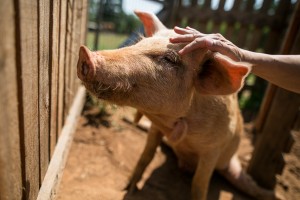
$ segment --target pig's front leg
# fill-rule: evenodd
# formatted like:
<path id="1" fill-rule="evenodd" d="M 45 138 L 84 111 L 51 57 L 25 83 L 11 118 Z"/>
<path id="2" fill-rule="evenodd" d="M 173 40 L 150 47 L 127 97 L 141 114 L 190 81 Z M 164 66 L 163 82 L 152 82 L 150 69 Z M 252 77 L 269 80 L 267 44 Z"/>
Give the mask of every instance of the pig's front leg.
<path id="1" fill-rule="evenodd" d="M 217 161 L 219 157 L 219 152 L 215 151 L 213 152 L 208 152 L 207 154 L 203 155 L 200 156 L 199 159 L 195 173 L 192 182 L 192 200 L 205 200 L 207 199 L 207 195 L 209 184 L 211 177 L 216 165 Z"/>
<path id="2" fill-rule="evenodd" d="M 136 189 L 136 185 L 141 178 L 144 171 L 153 158 L 156 151 L 156 149 L 162 140 L 163 135 L 160 132 L 153 124 L 152 125 L 149 131 L 147 139 L 147 142 L 143 152 L 135 168 L 131 178 L 128 186 L 127 187 L 129 193 L 133 193 Z"/>

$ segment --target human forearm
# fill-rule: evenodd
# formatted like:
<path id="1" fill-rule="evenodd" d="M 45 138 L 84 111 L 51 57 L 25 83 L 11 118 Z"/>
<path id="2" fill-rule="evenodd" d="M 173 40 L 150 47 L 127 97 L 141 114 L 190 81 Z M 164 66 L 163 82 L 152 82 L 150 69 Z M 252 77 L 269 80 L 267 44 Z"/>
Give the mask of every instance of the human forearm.
<path id="1" fill-rule="evenodd" d="M 267 80 L 272 83 L 288 90 L 298 93 L 300 93 L 300 55 L 272 55 L 260 53 L 250 52 L 251 51 L 242 50 L 242 61 L 251 63 L 253 65 L 252 69 L 252 73 L 262 78 Z"/>
<path id="2" fill-rule="evenodd" d="M 231 42 L 219 34 L 205 34 L 198 31 L 194 29 L 189 27 L 185 28 L 175 27 L 174 30 L 178 35 L 175 37 L 170 38 L 170 42 L 175 43 L 188 43 L 185 47 L 178 52 L 179 54 L 183 55 L 188 53 L 196 49 L 201 48 L 205 48 L 215 52 L 218 52 L 222 54 L 227 56 L 233 60 L 238 62 L 240 61 L 249 63 L 253 65 L 252 70 L 253 73 L 258 76 L 269 81 L 274 84 L 291 91 L 298 93 L 300 93 L 300 55 L 271 55 L 244 50 L 236 46 Z"/>

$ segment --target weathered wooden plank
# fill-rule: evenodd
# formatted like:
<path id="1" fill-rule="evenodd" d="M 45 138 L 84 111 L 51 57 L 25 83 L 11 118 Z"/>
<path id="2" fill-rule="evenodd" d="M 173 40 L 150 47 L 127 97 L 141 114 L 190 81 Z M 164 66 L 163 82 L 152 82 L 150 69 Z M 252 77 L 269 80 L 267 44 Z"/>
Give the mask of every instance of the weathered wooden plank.
<path id="1" fill-rule="evenodd" d="M 78 79 L 77 74 L 77 68 L 78 54 L 79 48 L 82 43 L 81 42 L 82 26 L 82 22 L 84 13 L 82 12 L 83 10 L 83 5 L 84 1 L 80 1 L 76 3 L 76 16 L 75 20 L 76 22 L 75 35 L 76 41 L 74 45 L 73 52 L 73 64 L 71 67 L 73 71 L 74 86 L 73 91 L 74 95 L 81 83 L 80 79 Z"/>
<path id="2" fill-rule="evenodd" d="M 79 25 L 80 25 L 79 30 L 80 28 L 80 38 L 78 40 L 79 42 L 76 50 L 75 51 L 76 55 L 77 54 L 76 58 L 76 62 L 74 67 L 75 69 L 77 65 L 78 51 L 79 47 L 82 45 L 86 44 L 86 39 L 87 21 L 87 16 L 88 6 L 88 2 L 87 0 L 83 0 L 82 2 L 81 9 L 79 10 L 81 13 L 81 18 L 80 16 L 81 21 Z M 81 81 L 79 80 L 77 76 L 77 72 L 75 72 L 75 77 L 77 81 L 77 88 L 81 85 Z"/>
<path id="3" fill-rule="evenodd" d="M 60 4 L 60 22 L 59 29 L 60 27 L 59 34 L 59 69 L 58 94 L 58 120 L 57 125 L 58 135 L 60 135 L 61 131 L 64 121 L 64 98 L 65 76 L 65 65 L 66 53 L 65 49 L 66 43 L 66 38 L 67 10 L 67 1 L 61 1 Z"/>
<path id="4" fill-rule="evenodd" d="M 80 38 L 81 44 L 85 44 L 86 43 L 87 25 L 87 18 L 88 6 L 88 2 L 87 0 L 83 0 L 82 5 L 82 13 L 81 28 L 81 40 Z"/>
<path id="5" fill-rule="evenodd" d="M 70 62 L 70 67 L 69 65 L 70 71 L 70 75 L 69 73 L 70 79 L 70 84 L 69 82 L 70 88 L 70 92 L 71 90 L 70 97 L 70 104 L 73 100 L 76 89 L 76 83 L 75 79 L 76 73 L 76 59 L 78 55 L 77 47 L 79 41 L 77 40 L 81 37 L 78 37 L 78 36 L 81 31 L 78 27 L 79 22 L 78 7 L 80 6 L 80 2 L 78 1 L 73 1 L 73 10 L 72 8 L 73 15 L 72 30 L 71 41 Z"/>
<path id="6" fill-rule="evenodd" d="M 15 31 L 16 31 L 14 22 L 15 18 L 14 2 L 10 0 L 2 0 L 0 6 L 0 11 L 2 15 L 0 19 L 0 27 L 5 27 L 1 29 L 0 46 L 0 86 L 0 111 L 0 175 L 0 200 L 18 200 L 22 198 L 22 175 L 20 153 L 19 122 L 18 101 L 17 75 L 16 60 L 15 58 L 17 49 L 15 43 Z"/>
<path id="7" fill-rule="evenodd" d="M 71 39 L 72 33 L 73 14 L 72 9 L 73 11 L 73 0 L 68 0 L 67 3 L 67 23 L 66 28 L 67 26 L 66 36 L 65 57 L 66 55 L 65 64 L 65 79 L 64 86 L 65 84 L 64 95 L 65 95 L 64 100 L 64 116 L 66 117 L 70 107 L 70 101 L 71 103 L 70 96 L 71 91 L 70 86 L 70 63 L 71 57 L 72 41 L 72 37 Z"/>
<path id="8" fill-rule="evenodd" d="M 38 1 L 20 1 L 14 1 L 15 3 L 17 15 L 16 14 L 17 26 L 17 42 L 16 40 L 17 48 L 17 67 L 21 78 L 21 82 L 18 86 L 19 99 L 20 119 L 21 128 L 20 129 L 21 146 L 23 175 L 23 186 L 25 194 L 24 195 L 26 199 L 35 199 L 37 196 L 39 188 L 39 147 L 38 102 L 38 79 L 39 81 L 38 72 L 38 20 Z"/>
<path id="9" fill-rule="evenodd" d="M 42 185 L 38 195 L 37 200 L 50 200 L 55 199 L 55 195 L 61 179 L 63 171 L 67 158 L 73 137 L 76 126 L 77 120 L 80 115 L 82 109 L 85 101 L 85 91 L 84 87 L 80 87 L 77 93 L 71 108 L 65 124 L 62 130 L 61 136 L 60 136 L 56 147 L 49 165 L 49 167 Z"/>
<path id="10" fill-rule="evenodd" d="M 57 125 L 58 121 L 57 117 L 58 109 L 58 73 L 59 59 L 58 55 L 59 43 L 59 0 L 52 0 L 50 6 L 50 10 L 51 14 L 50 19 L 50 28 L 51 26 L 50 33 L 50 61 L 51 71 L 50 69 L 51 76 L 51 80 L 50 89 L 51 93 L 50 100 L 50 109 L 51 107 L 50 114 L 50 158 L 53 153 L 56 145 L 57 139 Z"/>
<path id="11" fill-rule="evenodd" d="M 49 28 L 50 6 L 50 0 L 46 1 L 39 1 L 39 44 L 38 48 L 39 54 L 39 131 L 40 165 L 40 184 L 44 177 L 47 170 L 50 158 L 49 149 L 49 145 L 50 145 L 49 141 L 50 127 L 50 104 L 49 100 L 50 96 L 50 64 L 49 55 L 50 51 L 49 46 Z"/>

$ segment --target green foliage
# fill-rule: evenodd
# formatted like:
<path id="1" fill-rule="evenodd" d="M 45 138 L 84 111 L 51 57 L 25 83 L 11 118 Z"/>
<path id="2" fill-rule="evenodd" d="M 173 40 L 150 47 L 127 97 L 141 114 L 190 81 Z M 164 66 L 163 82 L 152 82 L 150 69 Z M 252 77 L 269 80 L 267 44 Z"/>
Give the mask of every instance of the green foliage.
<path id="1" fill-rule="evenodd" d="M 128 35 L 124 34 L 113 33 L 109 32 L 101 32 L 101 33 L 99 36 L 99 42 L 98 44 L 99 50 L 108 49 L 115 49 L 119 47 L 128 37 Z M 95 48 L 94 47 L 94 43 L 95 33 L 91 32 L 88 32 L 87 35 L 87 46 L 91 49 Z"/>
<path id="2" fill-rule="evenodd" d="M 137 29 L 141 24 L 141 22 L 133 15 L 128 15 L 123 12 L 117 15 L 115 19 L 115 31 L 118 33 L 131 33 Z"/>

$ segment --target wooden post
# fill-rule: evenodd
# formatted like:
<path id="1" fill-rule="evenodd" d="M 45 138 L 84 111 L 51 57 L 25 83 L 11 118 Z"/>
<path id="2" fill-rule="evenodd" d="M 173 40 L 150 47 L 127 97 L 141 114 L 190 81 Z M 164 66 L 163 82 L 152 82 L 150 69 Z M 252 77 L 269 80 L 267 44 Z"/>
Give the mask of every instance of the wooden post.
<path id="1" fill-rule="evenodd" d="M 275 93 L 273 101 L 270 108 L 269 114 L 265 122 L 264 127 L 261 132 L 254 149 L 253 156 L 248 167 L 248 171 L 257 182 L 264 187 L 271 189 L 273 189 L 276 183 L 276 175 L 281 173 L 285 163 L 284 164 L 283 153 L 288 153 L 291 147 L 293 140 L 291 136 L 291 132 L 296 118 L 298 114 L 298 110 L 300 106 L 300 95 L 278 88 Z"/>
<path id="2" fill-rule="evenodd" d="M 15 55 L 16 57 L 15 25 L 13 21 L 15 14 L 14 5 L 14 1 L 8 0 L 2 0 L 0 6 L 0 11 L 3 15 L 0 19 L 1 34 L 0 41 L 0 72 L 1 76 L 0 81 L 0 151 L 0 200 L 18 200 L 22 199 L 22 177 L 20 149 L 19 126 L 18 99 L 16 62 Z"/>

